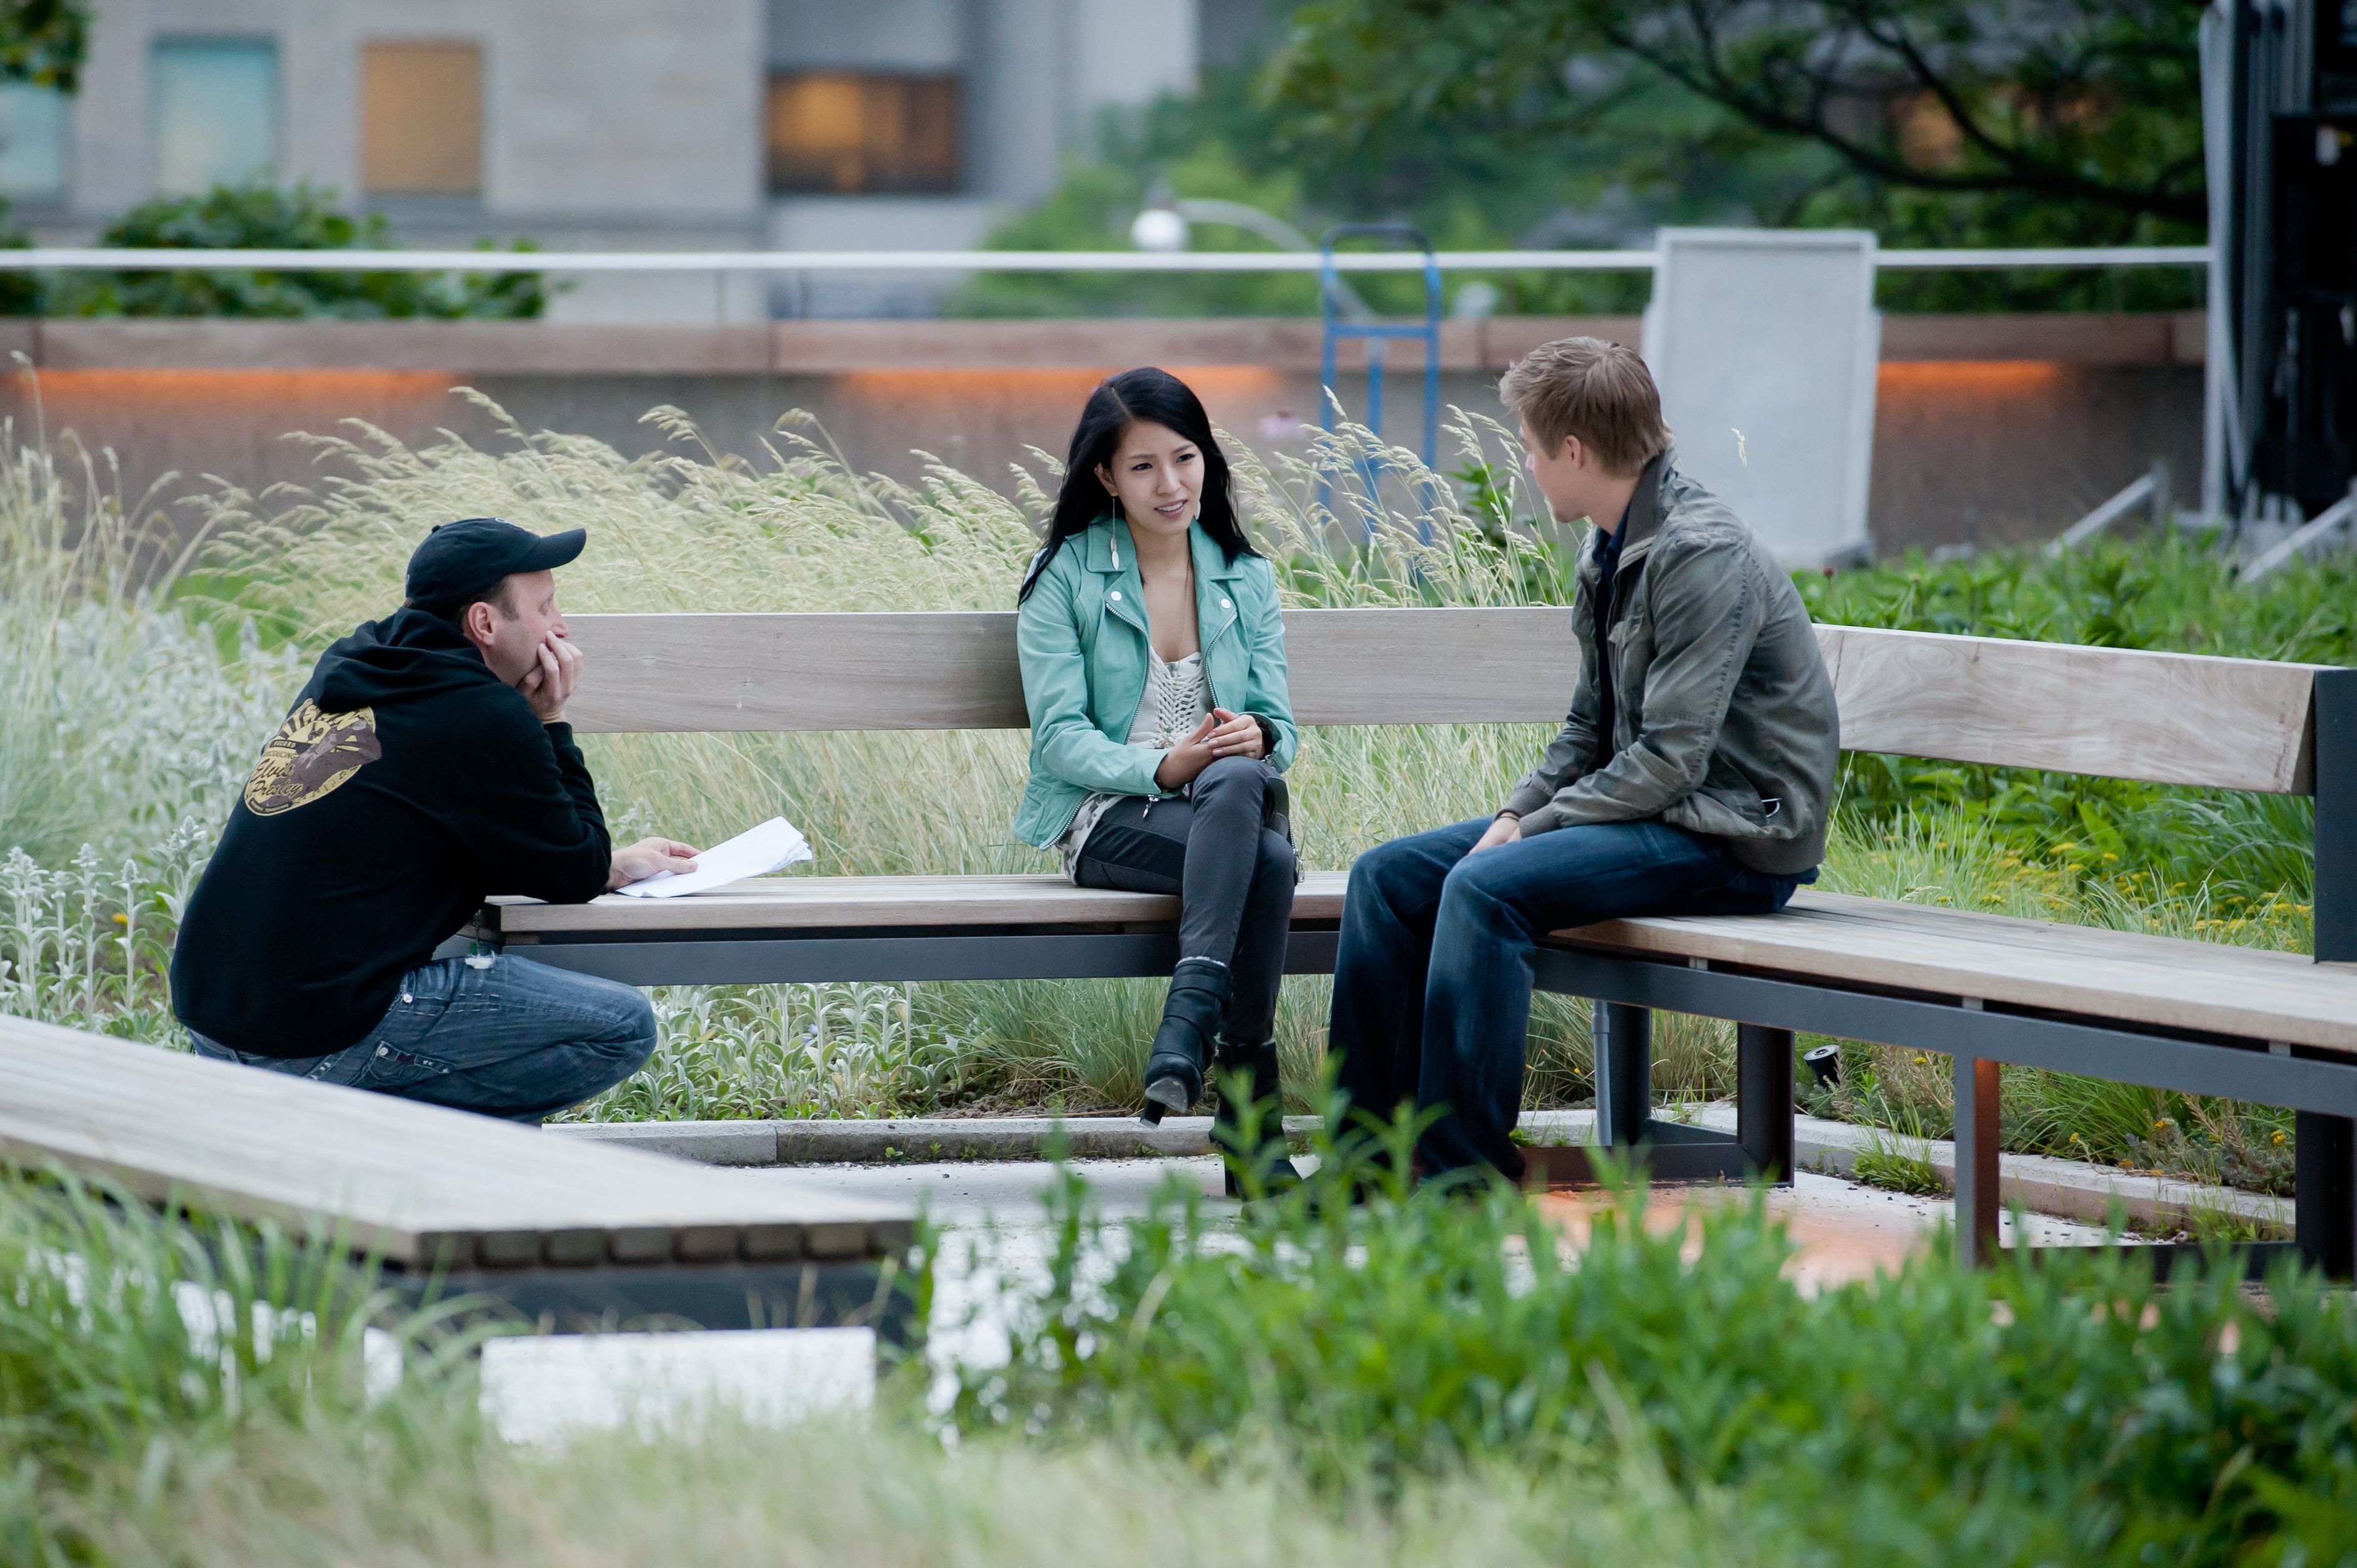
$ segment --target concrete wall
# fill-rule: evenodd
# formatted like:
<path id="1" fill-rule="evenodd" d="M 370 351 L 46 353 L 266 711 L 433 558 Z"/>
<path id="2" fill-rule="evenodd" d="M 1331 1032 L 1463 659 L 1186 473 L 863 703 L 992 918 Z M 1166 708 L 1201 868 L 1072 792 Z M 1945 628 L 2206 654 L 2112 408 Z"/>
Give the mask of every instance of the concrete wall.
<path id="1" fill-rule="evenodd" d="M 524 427 L 593 435 L 631 454 L 657 448 L 661 436 L 639 418 L 657 403 L 684 408 L 720 450 L 753 455 L 789 410 L 813 413 L 856 466 L 915 478 L 920 447 L 1005 489 L 1032 446 L 1060 454 L 1085 395 L 1106 371 L 1156 362 L 1187 377 L 1225 430 L 1265 451 L 1289 445 L 1288 425 L 1317 415 L 1315 323 L 1246 321 L 787 322 L 742 328 L 559 328 L 537 324 L 13 323 L 0 328 L 0 349 L 25 352 L 40 369 L 0 384 L 0 406 L 20 438 L 33 430 L 117 455 L 126 494 L 185 494 L 209 474 L 248 489 L 314 482 L 339 466 L 286 432 L 338 433 L 339 420 L 361 418 L 414 444 L 447 426 L 479 443 L 500 440 L 494 420 L 450 391 L 468 385 L 498 401 Z M 2185 496 L 2193 491 L 2201 462 L 2201 317 L 1891 317 L 1886 324 L 1869 519 L 1879 552 L 2048 538 L 2163 456 Z M 1497 418 L 1496 375 L 1536 342 L 1578 331 L 1635 342 L 1634 318 L 1509 319 L 1447 324 L 1442 398 Z M 1394 373 L 1383 420 L 1387 437 L 1415 444 L 1421 376 Z M 1356 404 L 1364 388 L 1347 362 L 1340 395 Z"/>
<path id="2" fill-rule="evenodd" d="M 566 0 L 562 8 L 524 0 L 106 0 L 96 7 L 82 91 L 74 102 L 70 206 L 78 215 L 102 220 L 154 191 L 148 114 L 150 47 L 157 38 L 274 38 L 280 59 L 280 175 L 360 194 L 358 58 L 363 41 L 414 39 L 474 42 L 483 48 L 486 109 L 481 224 L 533 220 L 755 223 L 762 202 L 759 134 L 764 17 L 758 0 Z"/>
<path id="3" fill-rule="evenodd" d="M 1071 128 L 1070 140 L 1084 144 L 1096 113 L 1106 107 L 1143 107 L 1166 94 L 1187 95 L 1196 91 L 1200 47 L 1199 8 L 1193 4 L 1140 4 L 1137 0 L 1067 0 L 1071 38 L 1068 102 L 1085 123 Z"/>
<path id="4" fill-rule="evenodd" d="M 769 64 L 777 69 L 803 70 L 834 69 L 911 72 L 952 72 L 962 68 L 969 45 L 971 0 L 768 0 Z"/>
<path id="5" fill-rule="evenodd" d="M 482 194 L 379 199 L 405 244 L 468 243 L 480 235 L 528 237 L 554 249 L 963 248 L 977 243 L 994 221 L 1050 191 L 1069 154 L 1086 151 L 1104 113 L 1194 88 L 1201 48 L 1199 0 L 96 0 L 83 91 L 71 105 L 66 199 L 19 211 L 42 240 L 77 243 L 157 188 L 151 123 L 152 50 L 158 38 L 269 39 L 277 49 L 277 177 L 328 185 L 356 204 L 363 199 L 360 133 L 361 47 L 370 41 L 472 42 L 483 51 Z M 772 68 L 956 72 L 963 113 L 962 186 L 954 195 L 770 198 L 766 187 L 765 94 Z M 936 309 L 945 277 L 763 279 L 597 274 L 566 280 L 549 314 L 555 323 L 753 321 L 785 315 L 915 315 Z M 1221 47 L 1232 48 L 1259 12 L 1223 0 Z"/>

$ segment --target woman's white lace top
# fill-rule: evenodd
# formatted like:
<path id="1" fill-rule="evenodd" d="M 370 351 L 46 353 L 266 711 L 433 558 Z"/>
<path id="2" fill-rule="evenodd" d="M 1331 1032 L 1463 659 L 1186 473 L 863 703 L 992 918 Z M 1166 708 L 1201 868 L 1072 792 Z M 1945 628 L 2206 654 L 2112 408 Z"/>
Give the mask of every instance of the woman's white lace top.
<path id="1" fill-rule="evenodd" d="M 1210 713 L 1210 698 L 1200 651 L 1168 663 L 1149 648 L 1148 675 L 1127 743 L 1153 750 L 1166 750 L 1193 732 Z M 1059 846 L 1068 879 L 1074 874 L 1082 846 L 1106 810 L 1124 796 L 1092 792 L 1083 802 Z"/>

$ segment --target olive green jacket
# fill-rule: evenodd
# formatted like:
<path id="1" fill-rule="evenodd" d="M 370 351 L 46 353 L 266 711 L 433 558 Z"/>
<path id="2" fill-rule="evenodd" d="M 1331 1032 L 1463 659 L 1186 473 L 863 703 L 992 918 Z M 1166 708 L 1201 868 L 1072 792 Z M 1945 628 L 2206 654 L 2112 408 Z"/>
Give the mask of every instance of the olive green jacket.
<path id="1" fill-rule="evenodd" d="M 1613 735 L 1600 736 L 1594 605 L 1599 576 L 1593 532 L 1580 560 L 1573 616 L 1582 660 L 1565 726 L 1506 804 L 1527 835 L 1570 824 L 1652 819 L 1726 840 L 1738 858 L 1760 872 L 1794 875 L 1818 865 L 1824 854 L 1840 744 L 1834 693 L 1808 615 L 1792 583 L 1760 539 L 1726 505 L 1677 470 L 1666 451 L 1645 468 L 1623 523 L 1626 532 L 1606 621 L 1614 699 Z"/>
<path id="2" fill-rule="evenodd" d="M 1062 836 L 1091 792 L 1159 798 L 1166 793 L 1154 778 L 1166 752 L 1127 743 L 1147 681 L 1150 649 L 1142 585 L 1125 521 L 1109 514 L 1059 550 L 1019 611 L 1017 634 L 1020 671 L 1031 726 L 1030 773 L 1012 830 L 1019 840 L 1045 849 Z M 1288 701 L 1283 626 L 1272 566 L 1260 556 L 1241 555 L 1232 562 L 1199 525 L 1190 530 L 1203 667 L 1211 704 L 1263 719 L 1273 742 L 1267 761 L 1280 772 L 1290 765 L 1299 744 Z"/>

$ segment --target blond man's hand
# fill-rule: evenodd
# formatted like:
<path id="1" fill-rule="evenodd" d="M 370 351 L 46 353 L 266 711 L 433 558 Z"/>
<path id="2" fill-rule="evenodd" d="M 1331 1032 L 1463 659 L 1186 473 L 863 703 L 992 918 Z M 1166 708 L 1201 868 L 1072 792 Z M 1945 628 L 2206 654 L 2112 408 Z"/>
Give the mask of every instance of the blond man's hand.
<path id="1" fill-rule="evenodd" d="M 1520 818 L 1511 813 L 1498 815 L 1469 853 L 1477 854 L 1482 851 L 1520 841 L 1523 835 Z"/>

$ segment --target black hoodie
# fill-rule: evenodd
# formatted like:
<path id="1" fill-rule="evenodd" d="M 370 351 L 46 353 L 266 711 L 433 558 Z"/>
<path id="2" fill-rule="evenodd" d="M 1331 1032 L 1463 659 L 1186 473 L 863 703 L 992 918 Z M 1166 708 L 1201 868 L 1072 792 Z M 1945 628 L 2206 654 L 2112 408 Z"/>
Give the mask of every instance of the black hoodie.
<path id="1" fill-rule="evenodd" d="M 584 902 L 604 891 L 611 847 L 588 770 L 566 724 L 543 725 L 522 695 L 500 682 L 451 622 L 407 608 L 338 640 L 322 657 L 286 720 L 270 740 L 184 913 L 170 973 L 175 1013 L 191 1029 L 236 1050 L 282 1058 L 325 1055 L 361 1042 L 392 1005 L 401 977 L 457 931 L 490 894 L 520 894 L 554 902 Z"/>

